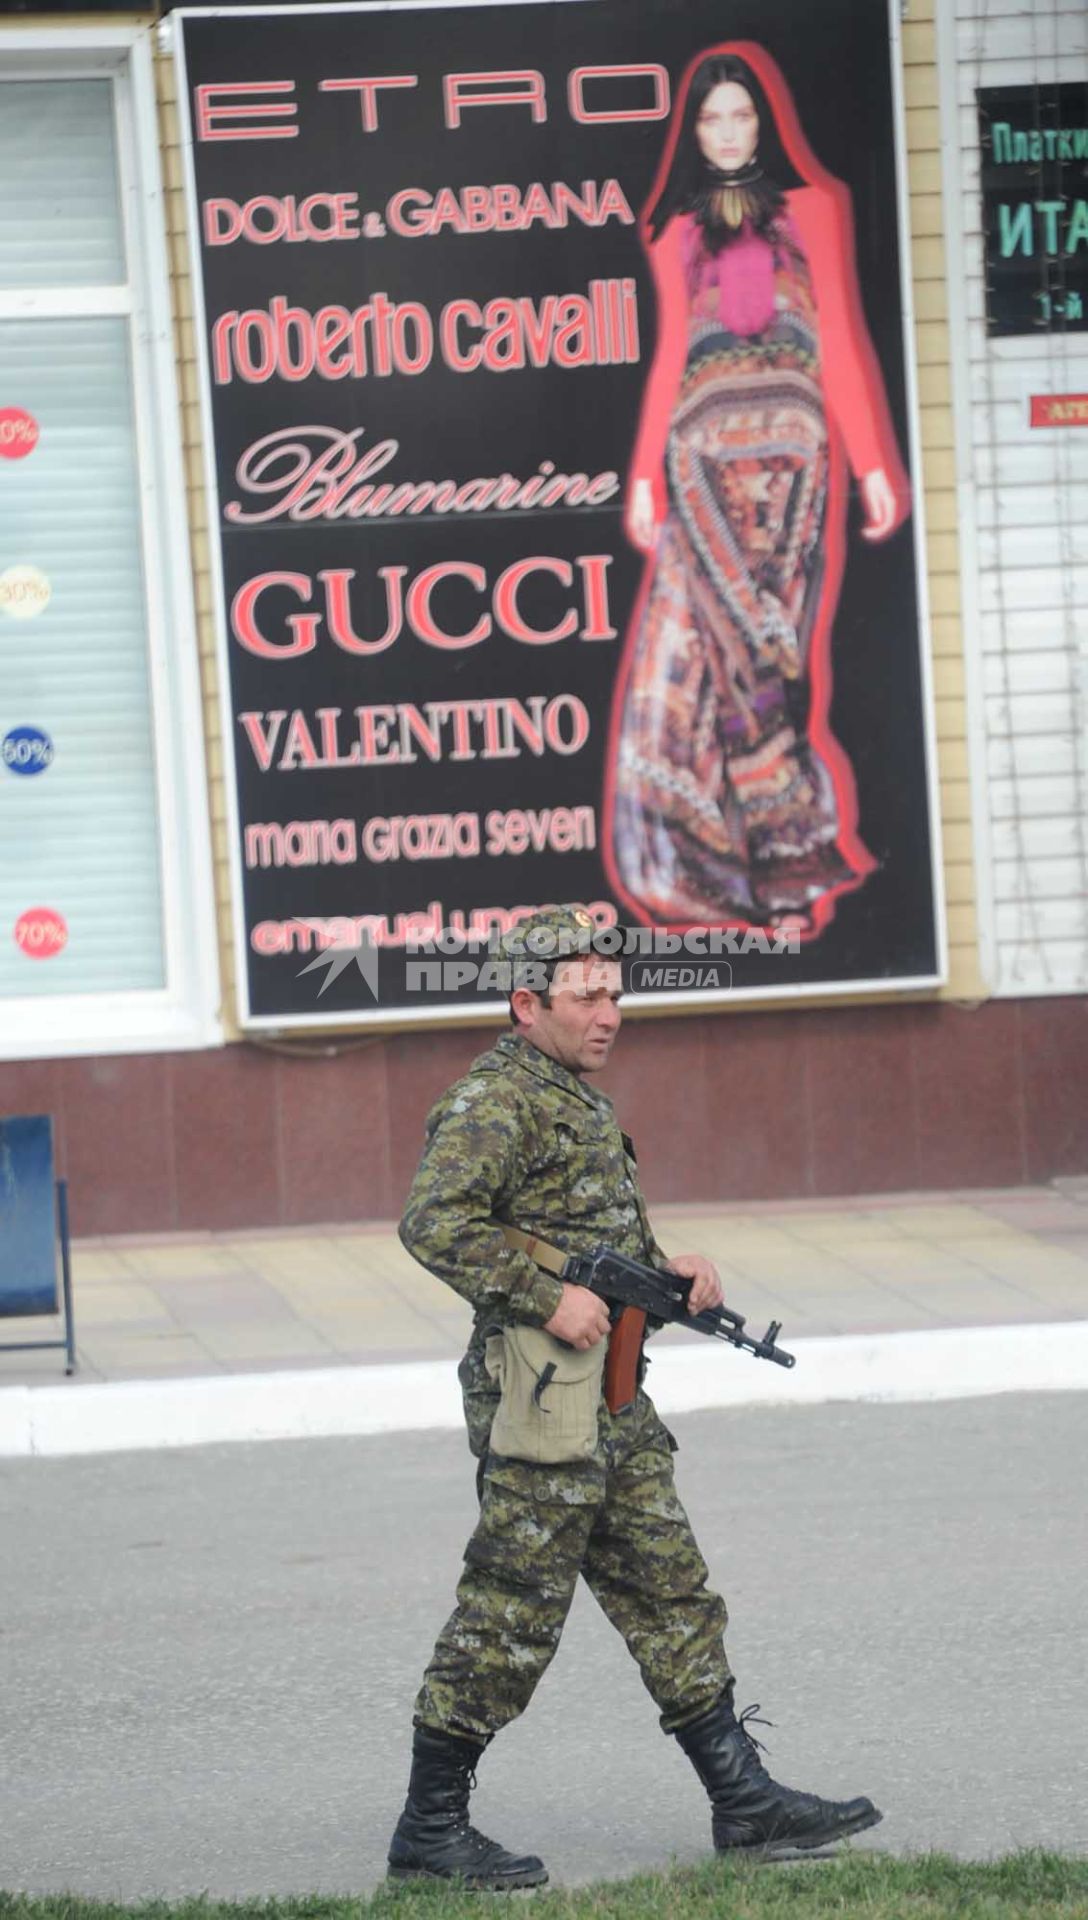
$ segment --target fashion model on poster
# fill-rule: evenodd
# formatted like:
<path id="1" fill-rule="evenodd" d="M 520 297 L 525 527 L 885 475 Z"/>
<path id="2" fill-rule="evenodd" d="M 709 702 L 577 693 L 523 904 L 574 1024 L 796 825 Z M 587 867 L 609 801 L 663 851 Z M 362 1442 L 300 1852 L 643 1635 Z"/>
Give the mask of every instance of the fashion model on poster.
<path id="1" fill-rule="evenodd" d="M 884 541 L 909 514 L 910 497 L 857 287 L 849 193 L 811 155 L 780 70 L 758 45 L 734 42 L 706 51 L 688 70 L 642 230 L 658 294 L 658 341 L 630 471 L 625 525 L 633 543 L 650 555 L 615 696 L 609 773 L 611 877 L 619 895 L 640 918 L 662 923 L 784 925 L 819 932 L 832 914 L 835 895 L 859 885 L 876 864 L 859 839 L 853 770 L 828 726 L 832 624 L 844 559 L 849 466 L 861 497 L 863 539 Z"/>

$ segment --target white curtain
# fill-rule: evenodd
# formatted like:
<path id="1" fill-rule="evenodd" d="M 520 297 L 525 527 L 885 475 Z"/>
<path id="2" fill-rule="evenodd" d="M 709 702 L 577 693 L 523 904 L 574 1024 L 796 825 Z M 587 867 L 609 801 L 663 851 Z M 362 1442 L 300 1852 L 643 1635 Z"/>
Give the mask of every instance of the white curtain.
<path id="1" fill-rule="evenodd" d="M 0 290 L 64 290 L 88 312 L 0 318 L 0 408 L 19 408 L 37 424 L 39 439 L 26 458 L 0 458 L 0 1022 L 4 998 L 154 989 L 164 984 L 162 905 L 140 503 L 128 315 L 94 312 L 96 294 L 106 306 L 126 281 L 110 80 L 0 81 Z M 22 915 L 45 908 L 67 925 L 67 945 L 49 959 L 30 959 L 14 937 Z M 2 743 L 28 727 L 48 737 L 53 757 L 42 772 L 19 772 Z M 29 595 L 4 592 L 4 581 L 25 581 L 29 567 L 36 614 L 23 618 Z"/>

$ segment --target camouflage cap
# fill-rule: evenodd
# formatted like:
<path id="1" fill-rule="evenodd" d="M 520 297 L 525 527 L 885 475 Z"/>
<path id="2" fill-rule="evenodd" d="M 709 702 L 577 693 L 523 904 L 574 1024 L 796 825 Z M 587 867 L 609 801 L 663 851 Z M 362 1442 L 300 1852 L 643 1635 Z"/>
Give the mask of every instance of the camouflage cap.
<path id="1" fill-rule="evenodd" d="M 579 903 L 543 908 L 520 922 L 503 937 L 499 944 L 502 955 L 511 960 L 534 960 L 545 961 L 593 951 L 596 928 L 593 916 Z"/>

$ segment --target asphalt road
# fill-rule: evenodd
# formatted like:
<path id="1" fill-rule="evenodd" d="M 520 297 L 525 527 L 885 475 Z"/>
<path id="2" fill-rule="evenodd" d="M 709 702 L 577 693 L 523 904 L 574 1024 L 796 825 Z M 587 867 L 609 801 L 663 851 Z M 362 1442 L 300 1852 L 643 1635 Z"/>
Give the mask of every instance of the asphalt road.
<path id="1" fill-rule="evenodd" d="M 443 1433 L 4 1464 L 0 1468 L 0 1887 L 125 1899 L 209 1892 L 214 1897 L 365 1890 L 377 1882 L 405 1783 L 412 1693 L 450 1598 L 475 1503 L 469 1462 L 459 1437 Z M 899 1407 L 846 1406 L 691 1415 L 677 1421 L 681 1489 L 733 1616 L 729 1642 L 741 1702 L 762 1701 L 772 1770 L 782 1779 L 829 1794 L 868 1792 L 886 1809 L 885 1823 L 858 1843 L 900 1853 L 933 1847 L 981 1857 L 1029 1843 L 1088 1852 L 1085 1461 L 1088 1457 L 1088 1395 L 1051 1394 Z M 509 1845 L 541 1851 L 557 1880 L 571 1882 L 699 1856 L 709 1843 L 706 1802 L 681 1753 L 661 1734 L 632 1662 L 586 1595 L 579 1593 L 559 1655 L 528 1713 L 488 1751 L 474 1805 L 481 1824 Z"/>

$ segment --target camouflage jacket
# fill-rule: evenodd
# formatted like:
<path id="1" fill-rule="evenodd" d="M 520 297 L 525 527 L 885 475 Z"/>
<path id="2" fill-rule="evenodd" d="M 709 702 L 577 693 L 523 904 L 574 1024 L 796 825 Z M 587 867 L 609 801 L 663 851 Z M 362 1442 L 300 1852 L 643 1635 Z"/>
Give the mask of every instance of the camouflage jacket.
<path id="1" fill-rule="evenodd" d="M 424 1151 L 399 1229 L 403 1244 L 423 1266 L 454 1288 L 489 1325 L 512 1320 L 542 1325 L 559 1305 L 561 1282 L 506 1243 L 495 1221 L 506 1221 L 567 1251 L 584 1251 L 602 1243 L 662 1266 L 666 1257 L 654 1240 L 639 1187 L 630 1140 L 620 1130 L 609 1099 L 512 1031 L 474 1061 L 468 1073 L 442 1096 L 428 1116 Z"/>

